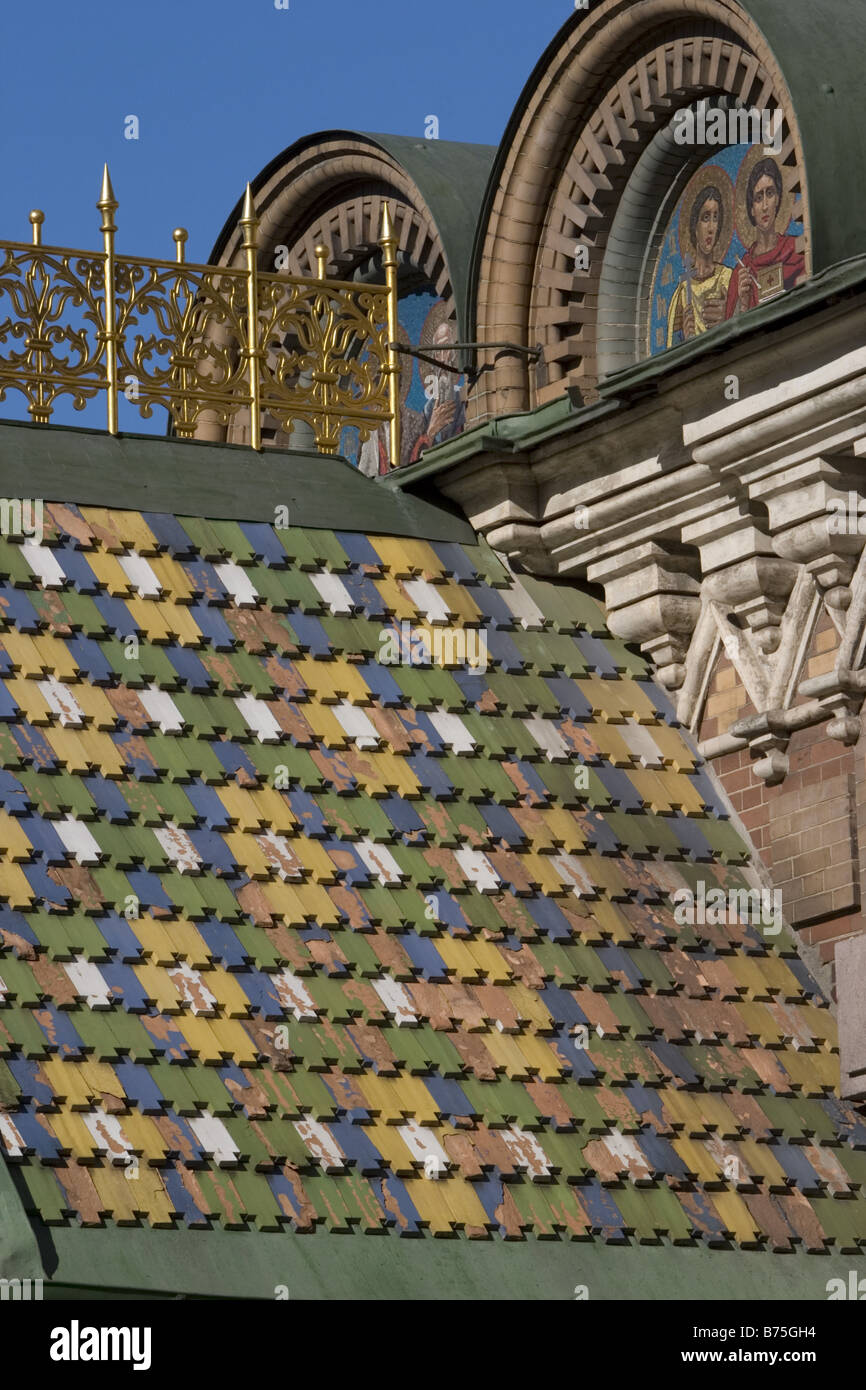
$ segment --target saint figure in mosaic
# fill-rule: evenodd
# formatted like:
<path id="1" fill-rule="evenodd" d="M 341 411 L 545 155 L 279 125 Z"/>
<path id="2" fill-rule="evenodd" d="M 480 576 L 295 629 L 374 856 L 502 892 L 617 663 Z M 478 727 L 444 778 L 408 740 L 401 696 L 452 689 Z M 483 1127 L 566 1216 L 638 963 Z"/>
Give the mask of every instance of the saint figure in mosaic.
<path id="1" fill-rule="evenodd" d="M 747 250 L 733 271 L 727 297 L 726 318 L 744 312 L 792 288 L 805 278 L 805 256 L 798 250 L 795 237 L 786 233 L 792 218 L 792 197 L 785 193 L 781 170 L 775 158 L 763 155 L 761 147 L 754 147 L 743 161 L 737 181 L 736 210 L 738 233 Z M 776 230 L 780 226 L 787 230 L 783 233 Z"/>
<path id="2" fill-rule="evenodd" d="M 692 339 L 725 319 L 732 270 L 723 263 L 733 233 L 733 188 L 724 170 L 717 166 L 705 166 L 691 182 L 682 201 L 679 217 L 679 242 L 684 273 L 671 300 L 668 313 L 667 347 Z"/>
<path id="3" fill-rule="evenodd" d="M 448 306 L 439 300 L 429 312 L 422 334 L 420 346 L 422 351 L 428 343 L 436 350 L 431 354 L 438 366 L 433 366 L 425 362 L 420 362 L 425 401 L 420 432 L 414 442 L 411 457 L 415 462 L 427 448 L 460 434 L 465 426 L 465 404 L 462 398 L 462 376 L 455 374 L 453 370 L 457 365 L 457 353 L 449 348 L 455 340 L 453 325 L 448 318 Z"/>

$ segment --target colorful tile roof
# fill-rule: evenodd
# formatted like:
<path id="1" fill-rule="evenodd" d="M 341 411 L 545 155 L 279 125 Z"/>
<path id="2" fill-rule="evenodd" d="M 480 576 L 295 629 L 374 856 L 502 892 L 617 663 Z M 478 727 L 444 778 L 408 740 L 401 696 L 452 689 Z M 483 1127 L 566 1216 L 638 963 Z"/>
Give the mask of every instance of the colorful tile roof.
<path id="1" fill-rule="evenodd" d="M 599 607 L 579 591 L 512 576 L 485 547 L 53 504 L 46 508 L 44 542 L 0 540 L 0 1143 L 37 1225 L 207 1230 L 448 1236 L 474 1240 L 554 1238 L 857 1252 L 866 1242 L 866 1126 L 836 1095 L 839 1069 L 833 1016 L 786 934 L 775 939 L 753 924 L 679 926 L 671 900 L 679 889 L 754 887 L 748 855 L 641 660 L 606 633 Z M 417 664 L 441 634 L 458 634 L 481 661 Z"/>

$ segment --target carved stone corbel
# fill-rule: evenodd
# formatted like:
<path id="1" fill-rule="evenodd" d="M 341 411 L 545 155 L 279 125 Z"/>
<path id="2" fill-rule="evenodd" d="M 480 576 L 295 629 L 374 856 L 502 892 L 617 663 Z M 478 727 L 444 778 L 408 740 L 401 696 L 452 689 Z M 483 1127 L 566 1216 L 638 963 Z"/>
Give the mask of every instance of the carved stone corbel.
<path id="1" fill-rule="evenodd" d="M 648 542 L 591 565 L 587 569 L 588 580 L 604 585 L 610 632 L 626 640 L 637 643 L 653 663 L 660 683 L 669 690 L 680 688 L 686 676 L 685 659 L 700 610 L 699 564 L 696 554 L 674 544 Z"/>

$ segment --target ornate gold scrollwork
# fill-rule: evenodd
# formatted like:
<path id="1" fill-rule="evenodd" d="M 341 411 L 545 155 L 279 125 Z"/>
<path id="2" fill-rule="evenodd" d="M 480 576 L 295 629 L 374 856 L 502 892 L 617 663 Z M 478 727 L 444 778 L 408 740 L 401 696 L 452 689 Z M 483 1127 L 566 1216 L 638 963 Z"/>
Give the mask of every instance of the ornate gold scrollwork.
<path id="1" fill-rule="evenodd" d="M 116 288 L 118 343 L 118 372 L 122 389 L 125 379 L 134 378 L 141 416 L 150 418 L 154 404 L 163 406 L 170 412 L 178 435 L 190 438 L 203 411 L 212 411 L 223 425 L 241 408 L 251 404 L 241 351 L 245 336 L 246 276 L 243 271 L 125 258 L 116 261 Z M 131 332 L 149 317 L 154 331 Z"/>
<path id="2" fill-rule="evenodd" d="M 57 397 L 71 394 L 74 408 L 79 411 L 108 384 L 101 348 L 104 259 L 100 254 L 58 250 L 19 243 L 0 243 L 0 315 L 8 305 L 6 316 L 0 320 L 0 400 L 4 400 L 8 390 L 16 390 L 25 396 L 32 419 L 43 424 L 50 419 Z M 20 341 L 20 350 L 11 346 Z"/>
<path id="3" fill-rule="evenodd" d="M 243 210 L 244 266 L 222 267 L 187 263 L 184 258 L 185 230 L 175 230 L 175 261 L 115 256 L 116 202 L 106 167 L 98 207 L 102 214 L 103 252 L 91 253 L 41 246 L 42 212 L 32 212 L 33 244 L 0 241 L 0 317 L 0 380 L 0 402 L 10 389 L 23 393 L 34 422 L 48 423 L 59 395 L 70 394 L 78 411 L 101 392 L 106 392 L 108 430 L 117 433 L 117 396 L 123 391 L 146 419 L 157 405 L 168 410 L 178 435 L 191 438 L 205 413 L 224 426 L 242 409 L 250 413 L 252 446 L 260 448 L 262 411 L 269 411 L 285 428 L 300 420 L 311 426 L 320 451 L 336 453 L 344 426 L 356 426 L 363 442 L 381 425 L 390 424 L 392 462 L 399 460 L 399 368 L 391 343 L 396 340 L 397 244 L 389 214 L 383 219 L 383 286 L 326 279 L 327 247 L 317 247 L 318 279 L 259 273 L 256 265 L 258 224 L 248 184 Z"/>
<path id="4" fill-rule="evenodd" d="M 343 426 L 356 425 L 365 440 L 378 425 L 389 422 L 388 375 L 387 289 L 344 282 L 294 278 L 270 274 L 259 276 L 259 336 L 265 350 L 262 362 L 262 404 L 282 425 L 298 419 L 310 424 L 321 452 L 336 452 Z"/>

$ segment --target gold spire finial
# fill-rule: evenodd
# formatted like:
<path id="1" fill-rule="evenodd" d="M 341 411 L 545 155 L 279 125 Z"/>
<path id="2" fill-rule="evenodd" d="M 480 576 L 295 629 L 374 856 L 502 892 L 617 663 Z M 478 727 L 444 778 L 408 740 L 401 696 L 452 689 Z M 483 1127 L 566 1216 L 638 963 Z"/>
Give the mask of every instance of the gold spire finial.
<path id="1" fill-rule="evenodd" d="M 254 222 L 256 218 L 250 182 L 247 182 L 244 198 L 241 222 Z"/>
<path id="2" fill-rule="evenodd" d="M 384 241 L 393 238 L 394 234 L 394 225 L 390 205 L 387 201 L 383 203 L 381 220 L 380 241 Z"/>
<path id="3" fill-rule="evenodd" d="M 96 206 L 101 212 L 107 209 L 116 210 L 118 205 L 114 192 L 110 177 L 107 163 L 105 163 L 104 168 L 100 198 Z"/>

